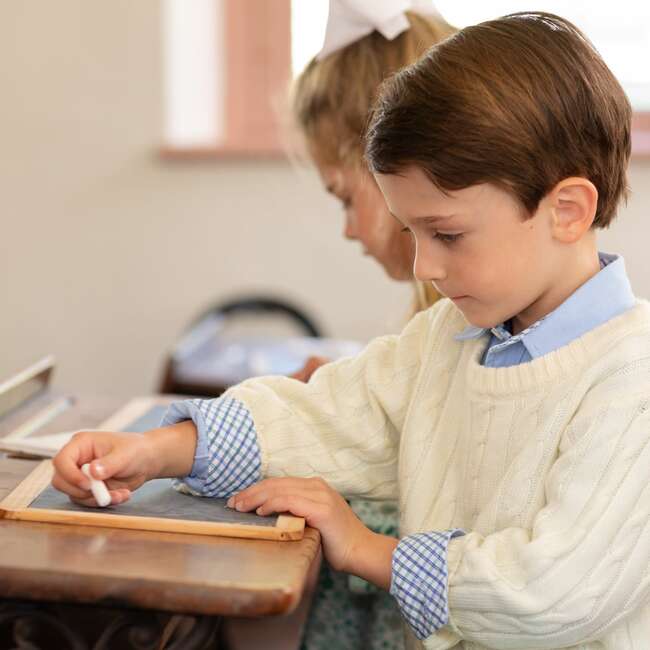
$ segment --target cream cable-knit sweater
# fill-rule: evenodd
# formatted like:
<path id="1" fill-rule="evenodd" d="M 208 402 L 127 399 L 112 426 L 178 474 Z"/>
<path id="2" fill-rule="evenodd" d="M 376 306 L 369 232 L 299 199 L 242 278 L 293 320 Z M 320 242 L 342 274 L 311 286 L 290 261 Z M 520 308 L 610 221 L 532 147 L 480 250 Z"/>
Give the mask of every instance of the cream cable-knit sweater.
<path id="1" fill-rule="evenodd" d="M 449 547 L 449 588 L 450 624 L 421 643 L 408 633 L 410 647 L 480 649 L 571 648 L 585 650 L 648 650 L 650 644 L 650 305 L 646 301 L 556 351 L 525 364 L 502 369 L 480 366 L 485 340 L 455 341 L 454 336 L 468 324 L 453 304 L 446 300 L 414 318 L 400 336 L 374 340 L 360 356 L 324 366 L 307 385 L 284 377 L 250 380 L 229 391 L 228 396 L 241 400 L 252 413 L 261 448 L 263 476 L 321 476 L 344 495 L 383 499 L 400 498 L 401 535 L 460 527 L 468 534 L 452 540 Z"/>

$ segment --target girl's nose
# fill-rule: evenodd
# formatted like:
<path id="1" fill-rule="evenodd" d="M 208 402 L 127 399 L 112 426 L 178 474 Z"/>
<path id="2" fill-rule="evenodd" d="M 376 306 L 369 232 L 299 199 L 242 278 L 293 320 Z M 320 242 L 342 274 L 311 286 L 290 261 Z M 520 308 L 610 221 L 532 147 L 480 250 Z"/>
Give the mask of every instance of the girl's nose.
<path id="1" fill-rule="evenodd" d="M 358 235 L 355 220 L 350 216 L 346 216 L 343 234 L 346 239 L 351 240 L 358 240 Z"/>

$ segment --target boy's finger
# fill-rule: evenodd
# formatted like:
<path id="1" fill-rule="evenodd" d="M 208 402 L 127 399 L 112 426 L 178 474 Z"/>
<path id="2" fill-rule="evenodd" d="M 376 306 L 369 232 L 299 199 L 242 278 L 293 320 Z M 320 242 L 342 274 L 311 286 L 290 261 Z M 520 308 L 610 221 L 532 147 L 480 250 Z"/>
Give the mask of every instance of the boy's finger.
<path id="1" fill-rule="evenodd" d="M 295 493 L 303 493 L 312 494 L 321 490 L 322 486 L 318 483 L 309 479 L 287 477 L 280 478 L 266 479 L 230 497 L 227 502 L 228 507 L 239 509 L 242 511 L 248 511 L 258 506 L 266 500 L 280 494 Z"/>
<path id="2" fill-rule="evenodd" d="M 116 505 L 124 503 L 130 499 L 131 493 L 130 489 L 123 488 L 108 491 L 111 496 L 111 505 Z"/>
<path id="3" fill-rule="evenodd" d="M 130 496 L 130 491 L 127 489 L 120 489 L 118 490 L 110 490 L 109 492 L 111 496 L 111 503 L 108 505 L 118 505 L 129 500 Z M 79 498 L 70 496 L 72 502 L 86 507 L 100 508 L 95 499 L 92 495 Z"/>
<path id="4" fill-rule="evenodd" d="M 270 499 L 256 509 L 256 514 L 263 516 L 269 515 L 275 513 L 289 512 L 295 516 L 304 517 L 308 524 L 318 517 L 321 512 L 323 507 L 321 503 L 315 502 L 306 496 L 294 494 L 276 496 Z"/>
<path id="5" fill-rule="evenodd" d="M 292 477 L 277 477 L 265 479 L 249 487 L 235 495 L 235 497 L 242 496 L 246 497 L 254 495 L 261 491 L 296 490 L 310 491 L 319 489 L 323 486 L 322 482 L 313 479 Z"/>
<path id="6" fill-rule="evenodd" d="M 54 458 L 52 462 L 58 476 L 67 483 L 82 489 L 89 488 L 90 484 L 88 479 L 81 471 L 79 463 L 81 458 L 80 449 L 78 445 L 71 442 L 66 445 L 62 449 Z"/>
<path id="7" fill-rule="evenodd" d="M 96 501 L 92 496 L 85 498 L 78 498 L 70 496 L 70 500 L 74 503 L 86 507 L 100 508 L 99 507 Z"/>
<path id="8" fill-rule="evenodd" d="M 72 497 L 80 499 L 88 498 L 90 494 L 90 487 L 88 482 L 88 488 L 87 490 L 80 487 L 69 482 L 59 474 L 54 474 L 52 481 L 52 486 L 56 489 Z M 87 477 L 85 481 L 88 481 Z"/>
<path id="9" fill-rule="evenodd" d="M 250 511 L 269 499 L 271 495 L 266 489 L 260 489 L 251 493 L 243 492 L 237 495 L 230 497 L 227 502 L 227 506 L 242 512 Z"/>
<path id="10" fill-rule="evenodd" d="M 90 472 L 92 476 L 98 480 L 106 480 L 121 472 L 130 464 L 133 459 L 133 449 L 128 446 L 114 448 L 106 455 L 96 459 L 90 463 Z"/>

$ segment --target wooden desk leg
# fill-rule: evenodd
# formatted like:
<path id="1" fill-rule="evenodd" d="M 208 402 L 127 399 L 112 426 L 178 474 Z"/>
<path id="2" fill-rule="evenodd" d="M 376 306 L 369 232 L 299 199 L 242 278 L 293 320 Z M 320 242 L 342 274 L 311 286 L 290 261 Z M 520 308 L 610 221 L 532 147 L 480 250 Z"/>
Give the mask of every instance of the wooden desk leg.
<path id="1" fill-rule="evenodd" d="M 213 650 L 218 648 L 217 633 L 221 617 L 178 615 L 162 612 L 21 601 L 1 600 L 0 605 L 0 648 L 14 647 L 18 650 L 107 650 Z"/>

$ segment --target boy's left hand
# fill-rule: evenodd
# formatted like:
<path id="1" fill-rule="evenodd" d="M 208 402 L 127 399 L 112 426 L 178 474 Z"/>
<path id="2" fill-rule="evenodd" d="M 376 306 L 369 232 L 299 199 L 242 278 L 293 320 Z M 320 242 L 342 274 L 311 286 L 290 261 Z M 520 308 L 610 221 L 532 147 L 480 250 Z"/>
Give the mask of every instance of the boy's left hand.
<path id="1" fill-rule="evenodd" d="M 356 563 L 356 556 L 364 547 L 364 543 L 372 532 L 359 520 L 343 497 L 333 489 L 322 478 L 295 478 L 288 477 L 266 479 L 231 497 L 228 501 L 228 506 L 243 512 L 255 510 L 258 515 L 286 512 L 305 518 L 307 524 L 319 530 L 322 537 L 324 555 L 331 566 L 336 570 L 351 572 Z"/>

